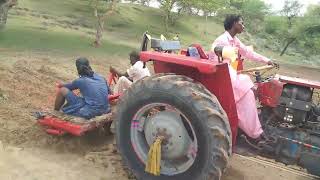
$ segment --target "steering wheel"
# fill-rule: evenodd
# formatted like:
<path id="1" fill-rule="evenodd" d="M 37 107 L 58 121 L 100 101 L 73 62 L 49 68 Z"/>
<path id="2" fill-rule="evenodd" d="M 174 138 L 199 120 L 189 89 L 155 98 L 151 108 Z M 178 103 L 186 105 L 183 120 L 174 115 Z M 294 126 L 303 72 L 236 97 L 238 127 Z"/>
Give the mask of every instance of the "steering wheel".
<path id="1" fill-rule="evenodd" d="M 252 68 L 248 68 L 250 69 L 238 71 L 238 74 L 249 74 L 253 76 L 256 76 L 256 72 L 260 72 L 265 71 L 265 72 L 261 74 L 263 74 L 268 71 L 272 69 L 279 69 L 279 65 L 277 64 L 273 65 L 268 65 Z"/>
<path id="2" fill-rule="evenodd" d="M 270 70 L 276 67 L 272 65 L 264 65 L 266 66 L 254 67 L 256 68 L 251 68 L 244 70 L 238 71 L 238 73 L 250 73 L 258 71 Z"/>

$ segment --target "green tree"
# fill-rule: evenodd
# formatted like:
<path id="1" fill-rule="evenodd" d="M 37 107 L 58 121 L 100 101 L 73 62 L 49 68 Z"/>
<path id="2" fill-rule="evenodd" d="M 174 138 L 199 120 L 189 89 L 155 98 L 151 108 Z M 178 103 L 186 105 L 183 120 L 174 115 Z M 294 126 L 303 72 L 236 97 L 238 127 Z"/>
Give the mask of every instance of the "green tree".
<path id="1" fill-rule="evenodd" d="M 281 11 L 281 14 L 286 17 L 287 17 L 289 28 L 291 28 L 293 23 L 294 18 L 298 16 L 300 13 L 301 9 L 303 6 L 304 5 L 300 4 L 298 0 L 286 0 L 283 7 Z"/>
<path id="2" fill-rule="evenodd" d="M 6 24 L 7 20 L 8 14 L 9 9 L 16 5 L 17 4 L 17 0 L 0 0 L 0 30 L 4 28 Z"/>
<path id="3" fill-rule="evenodd" d="M 208 0 L 199 0 L 194 3 L 195 7 L 203 11 L 203 14 L 206 19 L 205 30 L 205 34 L 207 34 L 207 29 L 208 17 L 211 16 L 213 15 L 211 14 L 216 14 L 219 9 L 223 9 L 229 3 L 225 0 L 214 0 L 216 1 Z"/>
<path id="4" fill-rule="evenodd" d="M 138 3 L 145 6 L 149 6 L 151 1 L 152 0 L 130 0 L 130 2 L 134 3 Z"/>
<path id="5" fill-rule="evenodd" d="M 320 4 L 316 5 L 311 5 L 309 6 L 305 15 L 311 17 L 320 17 Z"/>
<path id="6" fill-rule="evenodd" d="M 315 54 L 315 55 L 320 53 L 320 20 L 319 22 L 320 14 L 320 4 L 318 5 L 313 5 L 309 6 L 305 15 L 299 24 L 299 26 L 300 32 L 297 33 L 301 36 L 299 36 L 299 44 L 304 50 L 304 54 Z"/>
<path id="7" fill-rule="evenodd" d="M 162 10 L 164 14 L 164 19 L 166 33 L 167 31 L 168 33 L 169 25 L 174 23 L 173 14 L 172 9 L 173 11 L 174 5 L 179 1 L 177 0 L 158 0 L 159 4 L 160 2 L 160 7 Z"/>
<path id="8" fill-rule="evenodd" d="M 245 20 L 246 26 L 251 32 L 255 33 L 261 31 L 263 27 L 262 24 L 263 23 L 265 18 L 269 11 L 269 7 L 261 0 L 245 0 L 241 7 L 241 13 Z"/>
<path id="9" fill-rule="evenodd" d="M 107 18 L 113 14 L 116 8 L 116 6 L 119 1 L 120 0 L 92 0 L 90 3 L 93 8 L 94 12 L 94 16 L 96 17 L 96 34 L 94 44 L 95 47 L 97 47 L 101 46 L 105 22 L 106 22 Z"/>
<path id="10" fill-rule="evenodd" d="M 261 0 L 228 0 L 224 2 L 224 7 L 226 8 L 220 8 L 218 12 L 219 16 L 224 18 L 227 14 L 237 14 L 242 15 L 245 20 L 247 30 L 248 29 L 252 32 L 256 32 L 262 30 L 256 28 L 261 27 L 263 26 L 260 26 L 264 21 L 265 16 L 268 15 L 269 11 L 269 7 Z"/>
<path id="11" fill-rule="evenodd" d="M 265 18 L 264 31 L 270 35 L 274 36 L 278 36 L 288 27 L 283 25 L 283 24 L 285 21 L 283 17 L 281 16 L 269 16 Z"/>
<path id="12" fill-rule="evenodd" d="M 283 34 L 285 44 L 283 49 L 280 54 L 281 57 L 284 53 L 285 53 L 287 49 L 292 43 L 296 41 L 299 34 L 298 33 L 302 31 L 301 28 L 302 27 L 295 26 L 294 21 L 296 18 L 300 13 L 302 7 L 302 3 L 301 5 L 298 0 L 286 0 L 282 10 L 281 9 L 281 14 L 287 18 L 287 25 L 288 23 L 287 29 Z"/>
<path id="13" fill-rule="evenodd" d="M 214 0 L 216 1 L 208 0 L 198 0 L 195 4 L 197 8 L 201 9 L 203 12 L 205 16 L 209 16 L 213 13 L 214 13 L 218 12 L 216 11 L 222 8 L 227 7 L 225 6 L 229 3 L 225 0 Z"/>
<path id="14" fill-rule="evenodd" d="M 245 2 L 245 0 L 229 0 L 229 6 L 232 8 L 238 9 L 238 10 L 242 9 L 242 7 Z"/>
<path id="15" fill-rule="evenodd" d="M 178 1 L 177 1 L 176 5 L 178 8 L 178 15 L 182 15 L 180 14 L 185 13 L 187 14 L 190 15 L 196 14 L 194 12 L 198 13 L 197 10 L 195 10 L 196 5 L 199 0 L 180 0 Z"/>

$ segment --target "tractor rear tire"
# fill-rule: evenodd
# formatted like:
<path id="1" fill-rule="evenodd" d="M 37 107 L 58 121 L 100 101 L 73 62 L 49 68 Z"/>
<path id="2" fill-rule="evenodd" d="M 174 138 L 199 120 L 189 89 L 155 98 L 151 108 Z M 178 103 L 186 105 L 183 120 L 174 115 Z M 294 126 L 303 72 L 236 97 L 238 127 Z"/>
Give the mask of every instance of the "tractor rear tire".
<path id="1" fill-rule="evenodd" d="M 208 179 L 219 180 L 222 174 L 227 166 L 231 153 L 232 144 L 230 127 L 228 119 L 225 112 L 216 97 L 212 94 L 202 85 L 185 76 L 170 74 L 156 74 L 156 75 L 142 79 L 133 84 L 124 94 L 118 104 L 115 121 L 116 125 L 116 140 L 119 151 L 122 157 L 123 163 L 131 169 L 134 175 L 139 179 L 164 180 L 182 180 L 186 179 L 195 180 L 206 180 Z M 152 176 L 144 171 L 145 167 L 145 163 L 141 161 L 135 152 L 131 140 L 130 134 L 131 122 L 135 113 L 142 107 L 151 103 L 164 103 L 172 105 L 187 116 L 196 134 L 198 149 L 196 158 L 191 167 L 184 172 L 179 174 L 169 176 L 169 175 Z"/>

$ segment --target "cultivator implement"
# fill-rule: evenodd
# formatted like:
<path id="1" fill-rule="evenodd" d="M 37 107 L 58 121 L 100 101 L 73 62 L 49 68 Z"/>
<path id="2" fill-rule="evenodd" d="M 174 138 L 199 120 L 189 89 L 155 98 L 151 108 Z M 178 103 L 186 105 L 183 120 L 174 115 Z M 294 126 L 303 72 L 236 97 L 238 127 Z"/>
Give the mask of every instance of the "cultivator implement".
<path id="1" fill-rule="evenodd" d="M 82 136 L 87 132 L 96 129 L 100 127 L 105 127 L 110 128 L 112 121 L 112 113 L 104 114 L 100 116 L 95 117 L 91 119 L 85 119 L 64 114 L 60 112 L 52 111 L 46 111 L 42 112 L 37 112 L 34 114 L 37 119 L 39 124 L 45 128 L 45 130 L 48 134 L 60 136 L 62 135 L 69 134 L 76 136 Z M 121 94 L 110 94 L 106 95 L 110 103 L 114 105 L 119 98 Z M 107 80 L 109 87 L 115 82 L 116 84 L 117 78 L 114 74 L 110 74 Z"/>

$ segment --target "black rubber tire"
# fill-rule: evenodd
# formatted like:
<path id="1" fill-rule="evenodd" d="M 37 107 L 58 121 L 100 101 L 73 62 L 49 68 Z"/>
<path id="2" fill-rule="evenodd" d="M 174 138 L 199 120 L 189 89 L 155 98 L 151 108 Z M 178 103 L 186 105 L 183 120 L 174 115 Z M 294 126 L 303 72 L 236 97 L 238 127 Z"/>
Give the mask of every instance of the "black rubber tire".
<path id="1" fill-rule="evenodd" d="M 156 74 L 156 75 L 142 79 L 133 84 L 124 94 L 117 106 L 116 116 L 115 120 L 116 124 L 116 139 L 118 148 L 123 160 L 123 163 L 131 169 L 134 175 L 139 179 L 147 179 L 158 180 L 162 179 L 171 180 L 183 180 L 187 179 L 194 180 L 206 180 L 208 179 L 219 180 L 222 174 L 227 166 L 231 152 L 232 145 L 230 125 L 226 114 L 215 96 L 210 93 L 205 87 L 189 78 L 185 76 L 170 74 Z M 169 104 L 180 110 L 191 122 L 198 141 L 198 152 L 195 160 L 193 164 L 188 170 L 183 173 L 172 176 L 160 175 L 162 176 L 152 176 L 144 171 L 145 165 L 138 158 L 132 147 L 130 133 L 131 121 L 136 112 L 145 105 L 156 102 Z"/>

